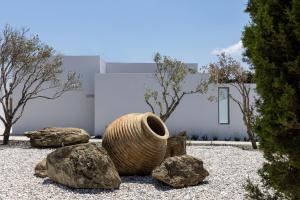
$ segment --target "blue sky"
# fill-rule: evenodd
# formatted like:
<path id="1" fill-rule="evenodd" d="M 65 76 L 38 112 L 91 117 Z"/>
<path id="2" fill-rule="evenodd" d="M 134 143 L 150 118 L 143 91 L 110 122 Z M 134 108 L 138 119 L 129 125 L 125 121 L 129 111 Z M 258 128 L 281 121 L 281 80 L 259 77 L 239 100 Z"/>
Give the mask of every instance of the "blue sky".
<path id="1" fill-rule="evenodd" d="M 244 11 L 247 0 L 121 0 L 53 0 L 49 1 L 31 0 L 0 0 L 1 9 L 0 16 L 0 24 L 1 30 L 7 23 L 17 28 L 24 27 L 30 27 L 32 33 L 39 35 L 42 41 L 54 47 L 57 51 L 66 55 L 99 55 L 107 61 L 116 62 L 152 62 L 153 53 L 157 52 L 188 62 L 195 62 L 204 65 L 215 60 L 215 54 L 223 50 L 231 53 L 238 58 L 242 50 L 240 40 L 243 27 L 249 22 L 249 17 Z"/>

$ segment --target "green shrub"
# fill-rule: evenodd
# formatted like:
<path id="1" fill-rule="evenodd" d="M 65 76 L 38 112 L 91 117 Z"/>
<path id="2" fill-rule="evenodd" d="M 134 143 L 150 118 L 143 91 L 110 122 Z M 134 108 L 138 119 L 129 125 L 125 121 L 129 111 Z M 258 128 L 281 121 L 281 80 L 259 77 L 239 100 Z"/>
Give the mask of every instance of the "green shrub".
<path id="1" fill-rule="evenodd" d="M 198 140 L 199 138 L 199 136 L 197 135 L 192 135 L 191 138 L 191 140 Z"/>
<path id="2" fill-rule="evenodd" d="M 204 135 L 200 138 L 204 141 L 208 141 L 208 136 L 206 135 Z"/>
<path id="3" fill-rule="evenodd" d="M 263 178 L 264 186 L 273 188 L 276 192 L 277 197 L 280 192 L 290 199 L 300 199 L 300 0 L 249 0 L 246 12 L 250 13 L 251 23 L 245 29 L 243 35 L 243 44 L 245 48 L 245 58 L 255 70 L 255 79 L 257 92 L 261 98 L 257 105 L 261 116 L 256 120 L 255 131 L 260 139 L 260 147 L 263 151 L 267 162 L 264 164 L 260 174 Z M 254 193 L 256 191 L 248 188 L 250 192 Z"/>
<path id="4" fill-rule="evenodd" d="M 267 191 L 263 192 L 261 190 L 257 184 L 253 184 L 250 179 L 247 179 L 247 181 L 244 187 L 249 192 L 246 195 L 246 196 L 248 199 L 263 200 L 279 200 L 284 198 L 280 193 L 270 194 L 271 193 Z"/>

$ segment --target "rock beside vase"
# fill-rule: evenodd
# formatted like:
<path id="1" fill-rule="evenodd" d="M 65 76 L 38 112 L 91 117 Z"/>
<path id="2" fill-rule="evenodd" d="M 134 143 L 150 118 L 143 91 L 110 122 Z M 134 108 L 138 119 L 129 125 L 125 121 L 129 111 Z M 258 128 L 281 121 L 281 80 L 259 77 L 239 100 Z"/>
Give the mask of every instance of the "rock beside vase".
<path id="1" fill-rule="evenodd" d="M 161 165 L 154 169 L 152 173 L 152 177 L 169 185 L 175 188 L 179 188 L 196 185 L 200 183 L 209 175 L 208 170 L 204 169 L 202 160 L 196 158 L 188 155 L 184 155 L 180 156 L 170 157 L 163 161 Z"/>
<path id="2" fill-rule="evenodd" d="M 48 127 L 50 128 L 46 128 L 36 131 L 31 131 L 25 132 L 25 134 L 24 135 L 30 138 L 30 143 L 32 147 L 42 148 L 53 147 L 59 147 L 89 142 L 89 138 L 90 138 L 89 134 L 84 130 L 79 128 L 72 128 L 52 127 Z"/>
<path id="3" fill-rule="evenodd" d="M 82 188 L 86 189 L 93 188 L 98 188 L 107 189 L 120 188 L 121 180 L 117 171 L 112 161 L 104 148 L 98 146 L 94 143 L 89 143 L 85 144 L 81 144 L 75 145 L 59 148 L 54 151 L 47 156 L 47 174 L 49 178 L 58 183 L 74 188 Z"/>

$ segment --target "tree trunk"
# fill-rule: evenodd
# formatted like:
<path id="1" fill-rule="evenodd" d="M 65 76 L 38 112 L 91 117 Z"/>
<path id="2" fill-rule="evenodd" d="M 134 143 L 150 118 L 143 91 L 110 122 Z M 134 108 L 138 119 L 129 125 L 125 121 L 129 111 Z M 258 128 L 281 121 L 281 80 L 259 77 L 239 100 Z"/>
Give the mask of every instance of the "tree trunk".
<path id="1" fill-rule="evenodd" d="M 251 142 L 253 149 L 257 149 L 259 147 L 257 147 L 255 134 L 252 132 L 250 122 L 249 124 L 250 119 L 248 117 L 248 121 L 245 115 L 245 113 L 243 113 L 244 117 L 243 115 L 243 120 L 247 130 L 247 134 Z"/>
<path id="2" fill-rule="evenodd" d="M 256 139 L 254 135 L 250 129 L 251 128 L 247 127 L 247 133 L 252 144 L 253 149 L 257 149 Z"/>
<path id="3" fill-rule="evenodd" d="M 9 143 L 9 139 L 11 127 L 11 125 L 7 125 L 9 126 L 6 126 L 3 134 L 3 145 L 7 145 Z"/>

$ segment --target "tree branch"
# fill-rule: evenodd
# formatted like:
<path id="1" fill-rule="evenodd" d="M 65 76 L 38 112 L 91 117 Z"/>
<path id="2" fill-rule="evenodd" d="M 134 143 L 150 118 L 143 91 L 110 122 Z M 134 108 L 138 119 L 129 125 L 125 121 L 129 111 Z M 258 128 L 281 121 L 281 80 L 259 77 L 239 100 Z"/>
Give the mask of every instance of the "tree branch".
<path id="1" fill-rule="evenodd" d="M 151 109 L 152 113 L 155 113 L 154 107 L 152 105 L 147 98 L 146 100 L 145 98 L 146 103 Z"/>

